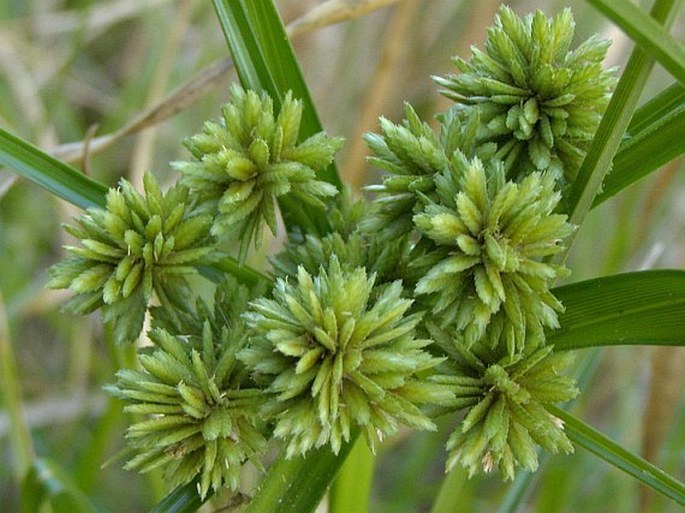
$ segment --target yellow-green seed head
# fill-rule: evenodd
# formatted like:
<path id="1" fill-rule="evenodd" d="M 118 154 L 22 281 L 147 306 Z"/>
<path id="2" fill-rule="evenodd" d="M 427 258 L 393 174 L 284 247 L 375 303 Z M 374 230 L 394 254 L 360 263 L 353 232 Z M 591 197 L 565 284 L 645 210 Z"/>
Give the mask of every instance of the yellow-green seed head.
<path id="1" fill-rule="evenodd" d="M 405 315 L 412 302 L 402 297 L 402 283 L 395 282 L 379 290 L 374 289 L 374 276 L 368 278 L 363 268 L 344 270 L 335 256 L 313 277 L 301 266 L 296 280 L 277 280 L 272 299 L 261 299 L 253 302 L 245 318 L 254 335 L 250 346 L 239 355 L 252 371 L 255 378 L 270 383 L 269 390 L 274 394 L 268 407 L 275 415 L 275 436 L 286 440 L 288 455 L 292 457 L 319 446 L 329 445 L 336 454 L 344 441 L 349 440 L 351 429 L 359 425 L 371 446 L 381 437 L 395 432 L 401 424 L 418 429 L 434 429 L 434 425 L 418 408 L 417 404 L 437 402 L 451 396 L 440 387 L 421 382 L 416 375 L 433 367 L 440 361 L 422 350 L 430 341 L 415 338 L 414 330 L 421 317 L 415 315 Z"/>
<path id="2" fill-rule="evenodd" d="M 301 142 L 298 140 L 303 104 L 289 93 L 285 96 L 279 114 L 274 114 L 273 100 L 264 93 L 258 94 L 234 84 L 230 91 L 230 101 L 224 106 L 220 120 L 206 122 L 202 132 L 187 139 L 185 143 L 194 157 L 192 161 L 171 163 L 182 175 L 181 182 L 197 195 L 216 216 L 211 232 L 217 236 L 231 238 L 240 242 L 242 255 L 252 241 L 258 242 L 264 221 L 275 235 L 277 227 L 275 202 L 278 197 L 288 194 L 300 201 L 323 208 L 322 199 L 335 195 L 337 187 L 316 178 L 332 161 L 343 142 L 341 138 L 331 138 L 320 132 Z"/>
<path id="3" fill-rule="evenodd" d="M 610 43 L 592 36 L 573 51 L 569 50 L 574 31 L 574 22 L 570 9 L 565 9 L 549 20 L 540 10 L 520 19 L 508 6 L 501 6 L 493 26 L 489 28 L 484 52 L 473 46 L 470 62 L 456 56 L 453 60 L 461 73 L 435 79 L 444 88 L 441 92 L 465 108 L 478 110 L 483 122 L 478 138 L 481 142 L 489 141 L 498 143 L 498 158 L 504 159 L 508 176 L 519 176 L 533 170 L 551 170 L 568 181 L 573 181 L 593 137 L 615 83 L 614 70 L 603 70 L 602 63 Z"/>

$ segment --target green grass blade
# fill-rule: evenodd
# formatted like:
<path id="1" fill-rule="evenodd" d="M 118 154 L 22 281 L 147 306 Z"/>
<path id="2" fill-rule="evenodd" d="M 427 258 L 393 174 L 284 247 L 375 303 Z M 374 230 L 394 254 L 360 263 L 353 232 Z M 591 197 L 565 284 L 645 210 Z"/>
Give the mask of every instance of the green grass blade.
<path id="1" fill-rule="evenodd" d="M 10 466 L 16 482 L 18 483 L 26 473 L 35 457 L 35 453 L 30 428 L 26 420 L 22 404 L 22 396 L 19 367 L 14 352 L 7 315 L 2 294 L 0 294 L 0 402 L 7 415 L 9 422 L 9 440 L 14 458 Z"/>
<path id="2" fill-rule="evenodd" d="M 685 152 L 685 89 L 679 84 L 675 84 L 639 109 L 633 117 L 627 131 L 629 137 L 622 142 L 613 160 L 613 167 L 604 182 L 602 191 L 598 194 L 593 203 L 593 208 L 602 203 L 622 190 L 679 156 Z"/>
<path id="3" fill-rule="evenodd" d="M 685 505 L 685 485 L 642 458 L 628 451 L 601 433 L 564 410 L 553 406 L 548 406 L 549 411 L 564 422 L 566 433 L 573 442 L 580 446 L 636 479 L 646 486 L 682 505 Z"/>
<path id="4" fill-rule="evenodd" d="M 315 510 L 350 451 L 358 436 L 357 432 L 352 435 L 351 441 L 343 445 L 338 455 L 333 454 L 328 447 L 312 450 L 304 457 L 298 457 L 286 460 L 283 455 L 272 465 L 244 513 L 310 513 Z"/>
<path id="5" fill-rule="evenodd" d="M 98 511 L 85 495 L 77 488 L 68 475 L 56 462 L 44 459 L 37 459 L 29 469 L 22 483 L 21 496 L 21 513 L 40 513 L 45 510 L 44 505 L 49 504 L 53 513 L 94 513 Z"/>
<path id="6" fill-rule="evenodd" d="M 261 49 L 256 35 L 241 1 L 233 0 L 229 1 L 215 0 L 214 5 L 219 21 L 230 51 L 236 71 L 243 86 L 258 91 L 264 90 L 273 98 L 275 108 L 278 112 L 282 103 L 283 96 L 276 86 Z"/>
<path id="7" fill-rule="evenodd" d="M 561 328 L 548 333 L 548 342 L 560 350 L 616 345 L 643 344 L 685 346 L 685 271 L 675 270 L 656 270 L 622 274 L 584 281 L 556 288 L 554 292 L 566 307 L 566 311 L 559 316 Z"/>
<path id="8" fill-rule="evenodd" d="M 105 206 L 105 195 L 107 191 L 107 187 L 87 177 L 76 169 L 56 159 L 24 140 L 0 128 L 0 165 L 7 166 L 19 174 L 61 198 L 84 209 L 96 206 L 101 207 Z"/>
<path id="9" fill-rule="evenodd" d="M 369 513 L 369 500 L 373 481 L 374 457 L 363 438 L 358 438 L 335 480 L 331 488 L 329 504 L 329 513 L 346 513 L 350 512 Z"/>
<path id="10" fill-rule="evenodd" d="M 639 47 L 635 47 L 595 135 L 591 146 L 572 186 L 567 200 L 570 222 L 577 225 L 581 224 L 590 208 L 617 151 L 654 64 L 654 60 L 649 58 L 647 52 Z M 675 17 L 677 10 L 672 0 L 656 0 L 651 12 L 655 20 L 669 26 Z M 554 260 L 563 260 L 567 254 L 560 254 Z"/>
<path id="11" fill-rule="evenodd" d="M 680 108 L 685 102 L 685 86 L 676 82 L 652 98 L 638 109 L 634 114 L 627 130 L 629 136 L 633 136 L 647 129 L 662 117 L 669 114 L 674 110 Z"/>
<path id="12" fill-rule="evenodd" d="M 589 0 L 590 3 L 615 23 L 638 44 L 645 50 L 680 82 L 685 84 L 685 49 L 658 21 L 651 17 L 639 7 L 628 0 Z M 681 0 L 672 0 L 670 3 L 676 12 Z"/>

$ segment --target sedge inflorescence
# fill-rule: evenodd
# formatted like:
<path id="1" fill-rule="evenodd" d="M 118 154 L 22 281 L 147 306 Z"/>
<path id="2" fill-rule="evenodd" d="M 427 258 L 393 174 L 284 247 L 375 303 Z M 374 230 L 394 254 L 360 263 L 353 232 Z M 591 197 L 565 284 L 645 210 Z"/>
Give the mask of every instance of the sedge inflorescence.
<path id="1" fill-rule="evenodd" d="M 107 195 L 105 209 L 93 208 L 76 219 L 77 226 L 65 226 L 66 230 L 80 242 L 80 246 L 66 246 L 70 258 L 53 266 L 50 270 L 51 278 L 47 286 L 54 288 L 68 288 L 77 294 L 65 306 L 80 315 L 102 307 L 104 320 L 113 322 L 114 337 L 121 343 L 135 340 L 142 330 L 146 309 L 155 292 L 160 303 L 172 309 L 181 304 L 188 290 L 185 276 L 195 271 L 195 266 L 209 264 L 221 256 L 210 233 L 213 216 L 200 213 L 196 210 L 187 188 L 177 184 L 164 194 L 151 173 L 144 176 L 144 195 L 137 191 L 130 182 L 122 179 L 119 188 L 110 190 Z"/>
<path id="2" fill-rule="evenodd" d="M 243 255 L 251 241 L 260 241 L 259 231 L 265 222 L 274 235 L 277 231 L 276 200 L 287 194 L 295 200 L 324 208 L 322 200 L 335 195 L 338 189 L 331 184 L 316 178 L 329 165 L 342 144 L 343 139 L 329 137 L 322 132 L 299 142 L 299 136 L 303 105 L 289 93 L 285 96 L 279 112 L 275 115 L 273 100 L 264 93 L 258 94 L 235 85 L 230 89 L 230 100 L 223 108 L 222 117 L 216 121 L 206 121 L 203 131 L 187 139 L 185 143 L 194 160 L 172 163 L 182 176 L 181 182 L 200 198 L 209 210 L 217 215 L 211 228 L 214 235 L 239 241 Z"/>
<path id="3" fill-rule="evenodd" d="M 326 444 L 336 453 L 355 427 L 361 428 L 372 448 L 380 437 L 396 432 L 400 424 L 419 429 L 434 429 L 434 425 L 418 407 L 420 403 L 434 402 L 446 397 L 440 386 L 420 382 L 417 375 L 441 362 L 424 350 L 431 340 L 416 338 L 415 329 L 421 318 L 420 314 L 406 315 L 413 301 L 402 297 L 402 283 L 395 282 L 379 289 L 375 288 L 375 278 L 367 275 L 364 268 L 344 270 L 334 255 L 326 267 L 322 267 L 316 276 L 311 276 L 303 267 L 299 268 L 296 284 L 279 278 L 276 282 L 273 299 L 261 299 L 253 302 L 245 317 L 255 336 L 253 343 L 241 353 L 241 358 L 255 373 L 257 378 L 268 378 L 268 390 L 276 395 L 272 401 L 276 422 L 274 434 L 287 441 L 287 453 L 292 456 Z"/>
<path id="4" fill-rule="evenodd" d="M 437 246 L 433 251 L 443 257 L 417 282 L 416 293 L 435 295 L 434 312 L 441 316 L 443 325 L 453 324 L 458 331 L 463 331 L 465 343 L 471 345 L 483 337 L 487 327 L 492 326 L 488 335 L 503 336 L 510 352 L 520 349 L 531 339 L 540 339 L 544 328 L 558 328 L 556 312 L 562 309 L 560 302 L 549 292 L 550 285 L 565 272 L 564 267 L 540 260 L 563 250 L 560 242 L 573 231 L 563 215 L 553 213 L 561 196 L 554 188 L 554 179 L 548 174 L 532 173 L 519 182 L 506 181 L 501 163 L 493 162 L 489 171 L 477 157 L 469 161 L 458 149 L 453 155 L 451 169 L 436 176 L 437 201 L 429 200 L 423 211 L 413 218 L 418 230 Z"/>
<path id="5" fill-rule="evenodd" d="M 519 175 L 530 170 L 551 170 L 562 183 L 573 181 L 595 132 L 615 82 L 613 70 L 602 69 L 602 62 L 610 45 L 609 41 L 592 37 L 573 50 L 569 50 L 575 27 L 571 10 L 566 8 L 553 18 L 548 18 L 539 10 L 523 18 L 516 15 L 510 7 L 502 6 L 499 10 L 493 26 L 489 28 L 484 50 L 473 47 L 471 61 L 456 56 L 453 61 L 461 73 L 435 78 L 444 89 L 443 93 L 464 108 L 479 110 L 482 122 L 478 137 L 480 141 L 497 142 L 498 156 L 504 161 L 508 174 Z"/>
<path id="6" fill-rule="evenodd" d="M 437 116 L 437 132 L 407 103 L 403 122 L 380 119 L 380 134 L 366 134 L 373 164 L 387 172 L 379 185 L 368 188 L 378 194 L 370 206 L 321 178 L 343 141 L 320 133 L 300 141 L 302 103 L 287 94 L 277 110 L 268 95 L 233 86 L 220 118 L 186 141 L 193 160 L 172 164 L 182 177 L 166 194 L 148 174 L 143 195 L 124 180 L 108 193 L 106 209 L 91 209 L 68 229 L 82 244 L 66 248 L 72 257 L 52 268 L 51 286 L 76 291 L 68 306 L 83 314 L 101 307 L 120 341 L 133 341 L 141 331 L 146 311 L 151 314 L 150 346 L 139 349 L 139 368 L 120 371 L 109 391 L 126 402 L 126 411 L 141 415 L 126 435 L 134 454 L 126 465 L 144 472 L 164 468 L 172 486 L 197 479 L 201 497 L 225 487 L 238 490 L 241 467 L 249 460 L 257 467 L 270 436 L 283 442 L 288 459 L 325 446 L 337 454 L 360 430 L 372 448 L 401 427 L 434 430 L 433 414 L 463 413 L 447 443 L 447 469 L 461 464 L 472 474 L 498 469 L 505 479 L 512 479 L 517 469 L 535 470 L 538 446 L 555 453 L 573 451 L 562 424 L 545 407 L 577 396 L 574 380 L 564 375 L 572 359 L 547 343 L 547 332 L 557 328 L 563 307 L 551 288 L 569 270 L 549 260 L 560 253 L 573 229 L 564 210 L 564 194 L 575 175 L 606 104 L 613 77 L 599 65 L 608 45 L 593 38 L 569 52 L 573 21 L 567 9 L 551 20 L 538 12 L 522 19 L 502 6 L 482 52 L 474 48 L 472 61 L 454 59 L 461 73 L 437 80 L 456 104 Z M 212 310 L 200 299 L 192 309 L 185 275 L 220 258 L 219 245 L 233 239 L 238 258 L 244 261 L 249 244 L 259 244 L 264 225 L 277 232 L 276 205 L 291 201 L 315 206 L 327 218 L 316 234 L 296 225 L 283 251 L 272 257 L 271 275 L 245 276 L 235 261 L 202 272 L 209 277 L 230 268 L 251 287 L 230 280 L 218 286 Z"/>

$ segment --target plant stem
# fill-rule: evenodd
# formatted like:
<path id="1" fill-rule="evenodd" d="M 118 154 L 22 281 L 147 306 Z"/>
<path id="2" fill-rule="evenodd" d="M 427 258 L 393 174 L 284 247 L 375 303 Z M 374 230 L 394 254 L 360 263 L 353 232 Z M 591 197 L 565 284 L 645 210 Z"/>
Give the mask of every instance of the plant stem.
<path id="1" fill-rule="evenodd" d="M 329 513 L 367 513 L 369 509 L 369 499 L 373 481 L 374 457 L 364 439 L 360 437 L 355 443 L 350 453 L 342 467 L 331 488 L 329 503 Z"/>
<path id="2" fill-rule="evenodd" d="M 437 496 L 431 510 L 431 513 L 452 513 L 459 510 L 463 505 L 463 500 L 462 491 L 467 483 L 468 475 L 466 470 L 462 466 L 457 466 L 450 471 L 443 479 Z"/>

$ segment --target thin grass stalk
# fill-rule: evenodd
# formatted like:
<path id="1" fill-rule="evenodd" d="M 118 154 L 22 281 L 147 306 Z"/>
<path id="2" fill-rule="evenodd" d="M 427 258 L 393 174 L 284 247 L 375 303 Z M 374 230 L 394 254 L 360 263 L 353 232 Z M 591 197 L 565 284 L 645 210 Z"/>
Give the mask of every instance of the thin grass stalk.
<path id="1" fill-rule="evenodd" d="M 0 390 L 2 394 L 4 406 L 8 414 L 10 425 L 10 440 L 14 455 L 13 475 L 16 481 L 21 481 L 35 459 L 35 452 L 29 427 L 24 416 L 17 363 L 14 355 L 6 312 L 1 294 L 0 297 Z"/>
<path id="2" fill-rule="evenodd" d="M 635 46 L 610 102 L 597 130 L 596 135 L 569 194 L 568 201 L 570 222 L 576 225 L 580 225 L 591 208 L 594 199 L 601 186 L 605 176 L 617 151 L 655 62 L 643 48 Z M 650 15 L 667 28 L 673 23 L 677 9 L 677 3 L 672 0 L 656 0 Z M 559 253 L 555 259 L 557 262 L 565 260 L 573 243 L 573 236 L 571 236 L 565 252 Z"/>

